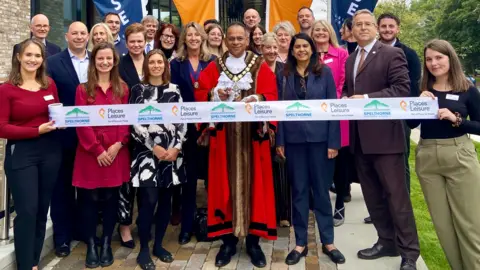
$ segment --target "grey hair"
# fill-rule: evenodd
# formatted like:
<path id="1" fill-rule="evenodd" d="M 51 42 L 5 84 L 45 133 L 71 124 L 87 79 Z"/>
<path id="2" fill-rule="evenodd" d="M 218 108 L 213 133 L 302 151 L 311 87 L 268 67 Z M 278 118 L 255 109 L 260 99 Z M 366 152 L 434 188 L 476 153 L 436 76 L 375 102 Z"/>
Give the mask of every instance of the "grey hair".
<path id="1" fill-rule="evenodd" d="M 353 14 L 352 21 L 354 21 L 356 16 L 360 15 L 361 14 L 368 14 L 372 16 L 373 18 L 374 23 L 376 26 L 376 19 L 374 13 L 367 9 L 362 9 L 357 11 Z"/>
<path id="2" fill-rule="evenodd" d="M 273 32 L 276 34 L 278 30 L 283 29 L 292 37 L 296 34 L 295 29 L 291 22 L 289 21 L 282 21 L 278 23 L 273 27 Z"/>
<path id="3" fill-rule="evenodd" d="M 278 46 L 278 39 L 276 34 L 272 32 L 267 32 L 269 33 L 264 34 L 262 38 L 262 45 L 266 45 L 265 44 L 273 41 L 273 42 L 277 43 Z"/>
<path id="4" fill-rule="evenodd" d="M 144 17 L 143 17 L 141 21 L 142 26 L 145 22 L 151 21 L 155 22 L 158 27 L 159 21 L 152 15 L 148 15 Z"/>

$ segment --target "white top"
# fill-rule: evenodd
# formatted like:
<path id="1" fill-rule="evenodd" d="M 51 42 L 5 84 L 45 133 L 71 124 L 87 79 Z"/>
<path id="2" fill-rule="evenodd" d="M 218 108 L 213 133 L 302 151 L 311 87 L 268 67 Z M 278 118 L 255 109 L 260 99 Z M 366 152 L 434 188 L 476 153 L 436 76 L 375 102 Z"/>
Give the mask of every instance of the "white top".
<path id="1" fill-rule="evenodd" d="M 218 89 L 225 89 L 232 92 L 227 100 L 228 101 L 232 101 L 236 99 L 240 95 L 240 91 L 246 91 L 252 88 L 251 83 L 253 83 L 251 72 L 247 72 L 241 79 L 236 82 L 232 80 L 222 71 L 218 80 L 218 83 L 214 90 L 214 101 L 221 101 L 218 95 Z M 247 66 L 246 62 L 245 64 L 246 51 L 243 55 L 237 58 L 229 54 L 225 62 L 227 68 L 232 74 L 237 74 L 243 71 Z"/>

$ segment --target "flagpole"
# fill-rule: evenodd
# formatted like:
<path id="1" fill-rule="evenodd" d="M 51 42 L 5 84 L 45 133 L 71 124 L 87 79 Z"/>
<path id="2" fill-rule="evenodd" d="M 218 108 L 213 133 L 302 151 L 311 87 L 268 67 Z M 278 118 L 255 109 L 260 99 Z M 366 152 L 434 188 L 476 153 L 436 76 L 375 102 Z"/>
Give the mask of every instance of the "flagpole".
<path id="1" fill-rule="evenodd" d="M 266 17 L 265 22 L 265 28 L 267 32 L 269 32 L 270 14 L 270 0 L 266 0 L 266 10 L 265 19 Z"/>
<path id="2" fill-rule="evenodd" d="M 331 16 L 332 10 L 332 0 L 327 0 L 327 21 L 331 24 L 332 24 L 332 20 Z"/>
<path id="3" fill-rule="evenodd" d="M 215 18 L 218 20 L 220 20 L 219 15 L 219 1 L 221 0 L 215 0 Z"/>

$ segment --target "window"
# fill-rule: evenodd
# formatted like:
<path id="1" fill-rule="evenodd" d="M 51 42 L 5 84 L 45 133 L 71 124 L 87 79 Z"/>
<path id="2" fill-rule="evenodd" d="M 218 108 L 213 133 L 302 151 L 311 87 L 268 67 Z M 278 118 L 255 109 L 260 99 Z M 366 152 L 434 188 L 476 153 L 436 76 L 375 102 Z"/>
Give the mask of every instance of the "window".
<path id="1" fill-rule="evenodd" d="M 149 0 L 151 1 L 152 11 L 152 15 L 156 17 L 158 19 L 164 22 L 173 24 L 180 28 L 182 24 L 180 16 L 176 7 L 172 0 Z"/>

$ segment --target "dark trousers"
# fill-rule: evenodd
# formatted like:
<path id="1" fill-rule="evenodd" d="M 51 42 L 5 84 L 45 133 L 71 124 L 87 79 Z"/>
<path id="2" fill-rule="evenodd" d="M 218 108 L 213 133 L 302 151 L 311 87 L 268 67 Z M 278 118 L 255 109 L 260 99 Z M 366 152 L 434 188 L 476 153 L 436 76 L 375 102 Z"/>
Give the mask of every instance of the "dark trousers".
<path id="1" fill-rule="evenodd" d="M 195 216 L 196 206 L 196 192 L 198 176 L 198 172 L 197 172 L 199 161 L 200 154 L 200 150 L 197 144 L 198 132 L 193 124 L 188 124 L 188 140 L 183 144 L 183 149 L 186 172 L 187 182 L 180 186 L 174 187 L 173 204 L 173 208 L 178 210 L 180 207 L 181 215 L 181 233 L 191 233 L 193 230 L 193 224 Z"/>
<path id="2" fill-rule="evenodd" d="M 14 232 L 15 236 L 14 241 L 17 269 L 22 270 L 31 270 L 33 266 L 37 266 L 39 262 L 45 236 L 48 209 L 53 191 L 60 167 L 61 161 L 61 148 L 56 142 L 48 137 L 40 137 L 35 139 L 27 140 L 13 141 L 9 140 L 6 147 L 4 167 L 10 189 L 13 197 L 16 214 L 14 222 Z"/>
<path id="3" fill-rule="evenodd" d="M 405 174 L 407 190 L 410 195 L 410 168 L 409 164 L 410 148 L 410 143 L 411 129 L 407 126 L 405 122 L 403 122 L 404 129 L 405 133 L 406 145 L 404 160 L 405 160 Z"/>
<path id="4" fill-rule="evenodd" d="M 407 258 L 415 260 L 419 257 L 419 244 L 415 221 L 412 207 L 405 183 L 405 165 L 404 154 L 363 154 L 361 150 L 356 149 L 355 156 L 355 162 L 364 198 L 370 215 L 379 237 L 378 242 L 385 246 L 393 247 L 397 246 L 403 258 Z"/>
<path id="5" fill-rule="evenodd" d="M 60 170 L 53 193 L 51 204 L 51 216 L 53 224 L 54 239 L 54 243 L 56 247 L 66 244 L 69 245 L 73 237 L 78 238 L 81 226 L 78 225 L 78 211 L 76 199 L 75 188 L 72 184 L 73 169 L 76 151 L 75 148 L 71 149 L 63 148 L 62 155 L 62 161 Z"/>
<path id="6" fill-rule="evenodd" d="M 237 237 L 232 234 L 227 234 L 221 237 L 223 244 L 234 247 L 238 242 L 239 241 Z M 255 235 L 249 234 L 248 234 L 246 238 L 246 247 L 249 248 L 253 247 L 254 246 L 258 246 L 259 244 L 260 237 Z"/>
<path id="7" fill-rule="evenodd" d="M 272 148 L 271 154 L 272 158 L 272 169 L 274 181 L 274 186 L 276 209 L 276 213 L 277 223 L 285 220 L 291 223 L 292 204 L 291 193 L 291 187 L 287 175 L 287 166 L 285 160 L 283 160 L 278 156 L 276 154 L 275 148 Z"/>
<path id="8" fill-rule="evenodd" d="M 98 220 L 98 213 L 100 209 L 102 214 L 103 237 L 107 237 L 111 239 L 117 220 L 117 215 L 119 191 L 119 187 L 113 187 L 107 188 L 88 189 L 78 188 L 79 207 L 81 207 L 82 219 L 84 231 L 84 235 L 86 239 L 90 239 L 96 237 L 96 231 Z"/>
<path id="9" fill-rule="evenodd" d="M 350 185 L 357 177 L 353 156 L 350 151 L 350 147 L 346 146 L 341 148 L 338 153 L 335 163 L 334 180 L 336 195 L 335 209 L 339 211 L 342 216 L 345 217 L 344 204 L 344 197 L 350 193 Z M 335 218 L 340 219 L 340 216 L 336 216 Z"/>
<path id="10" fill-rule="evenodd" d="M 288 175 L 292 188 L 293 220 L 293 224 L 295 232 L 296 242 L 297 246 L 306 246 L 308 239 L 309 197 L 310 189 L 313 193 L 313 209 L 315 213 L 315 217 L 318 224 L 321 241 L 324 245 L 333 244 L 334 240 L 334 235 L 332 211 L 331 203 L 329 193 L 329 189 L 332 184 L 335 163 L 334 159 L 328 159 L 327 147 L 326 143 L 301 143 L 297 144 L 287 144 L 285 147 Z"/>
<path id="11" fill-rule="evenodd" d="M 139 188 L 137 188 L 138 192 L 137 196 L 138 210 L 138 216 L 137 220 L 138 232 L 140 240 L 141 248 L 147 248 L 151 237 L 151 226 L 152 226 L 155 208 L 158 204 L 156 215 L 155 242 L 155 247 L 161 247 L 164 236 L 169 222 L 171 211 L 172 188 L 142 187 Z"/>

